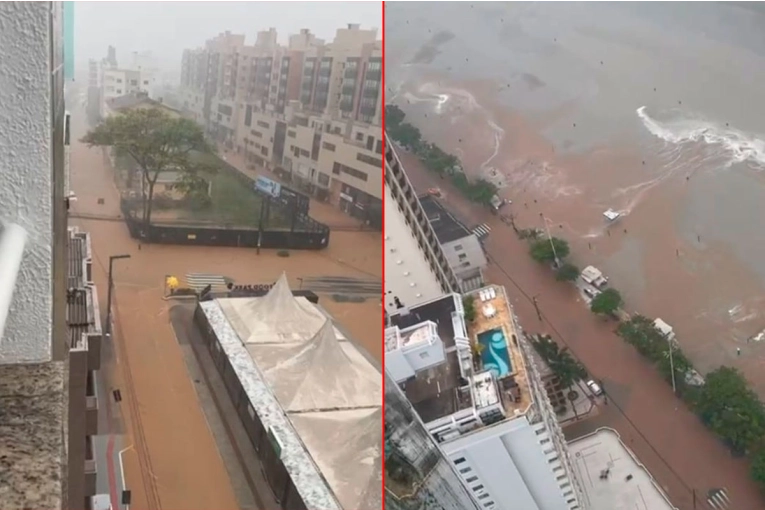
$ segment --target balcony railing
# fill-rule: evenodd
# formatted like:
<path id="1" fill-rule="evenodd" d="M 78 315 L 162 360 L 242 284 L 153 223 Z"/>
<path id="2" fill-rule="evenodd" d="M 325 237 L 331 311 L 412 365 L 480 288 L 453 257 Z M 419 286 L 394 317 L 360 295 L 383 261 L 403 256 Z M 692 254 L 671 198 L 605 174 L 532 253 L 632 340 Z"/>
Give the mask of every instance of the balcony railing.
<path id="1" fill-rule="evenodd" d="M 86 386 L 86 435 L 94 435 L 98 434 L 98 414 L 99 406 L 96 379 L 93 371 L 88 371 Z"/>
<path id="2" fill-rule="evenodd" d="M 86 446 L 84 466 L 85 484 L 85 496 L 92 496 L 96 494 L 96 461 L 94 457 L 94 453 L 93 436 L 86 436 L 85 440 L 86 442 Z"/>

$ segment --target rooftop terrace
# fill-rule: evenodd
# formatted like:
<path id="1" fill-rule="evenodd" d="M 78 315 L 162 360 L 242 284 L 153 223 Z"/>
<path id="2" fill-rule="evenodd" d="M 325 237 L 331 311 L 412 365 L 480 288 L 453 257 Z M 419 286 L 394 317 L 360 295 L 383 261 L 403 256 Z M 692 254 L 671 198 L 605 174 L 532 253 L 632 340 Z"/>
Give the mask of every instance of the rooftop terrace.
<path id="1" fill-rule="evenodd" d="M 443 344 L 443 362 L 426 365 L 415 372 L 415 376 L 400 382 L 401 387 L 423 421 L 440 434 L 448 432 L 454 427 L 441 418 L 454 417 L 463 433 L 475 424 L 479 415 L 483 424 L 494 423 L 503 416 L 510 417 L 525 412 L 532 400 L 527 377 L 526 364 L 516 339 L 517 335 L 514 317 L 502 287 L 491 286 L 472 293 L 477 313 L 473 322 L 465 325 L 461 296 L 450 294 L 390 317 L 392 327 L 386 331 L 386 344 L 399 347 L 410 332 L 435 332 Z M 417 359 L 420 350 L 410 354 Z"/>
<path id="2" fill-rule="evenodd" d="M 583 488 L 583 503 L 586 508 L 617 510 L 678 510 L 671 503 L 647 470 L 622 442 L 617 432 L 609 428 L 602 428 L 591 434 L 569 442 L 569 451 Z"/>
<path id="3" fill-rule="evenodd" d="M 472 292 L 468 295 L 473 297 L 476 314 L 475 320 L 467 325 L 468 333 L 471 345 L 480 344 L 480 355 L 474 357 L 477 373 L 490 368 L 497 379 L 499 397 L 508 416 L 524 412 L 532 402 L 525 360 L 519 342 L 515 319 L 507 298 L 504 287 L 493 285 Z M 501 331 L 503 338 L 501 342 L 485 339 L 493 331 Z M 495 363 L 500 365 L 505 361 L 509 361 L 509 371 L 505 372 L 500 368 L 494 369 Z M 502 348 L 506 347 L 506 360 Z"/>

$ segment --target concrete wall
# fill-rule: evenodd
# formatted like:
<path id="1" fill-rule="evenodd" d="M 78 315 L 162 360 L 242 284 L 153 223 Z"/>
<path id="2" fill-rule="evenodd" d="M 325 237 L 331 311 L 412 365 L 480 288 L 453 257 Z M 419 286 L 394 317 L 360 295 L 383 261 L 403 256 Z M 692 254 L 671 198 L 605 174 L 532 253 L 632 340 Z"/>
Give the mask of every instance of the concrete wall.
<path id="1" fill-rule="evenodd" d="M 61 194 L 63 194 L 63 135 L 59 152 L 51 142 L 57 120 L 56 108 L 60 107 L 63 114 L 63 76 L 61 77 L 60 104 L 52 107 L 58 100 L 53 98 L 51 83 L 51 54 L 62 58 L 61 51 L 51 51 L 51 41 L 55 34 L 61 37 L 60 18 L 52 24 L 55 33 L 51 34 L 51 2 L 9 2 L 0 4 L 0 59 L 3 71 L 0 75 L 0 144 L 0 219 L 17 222 L 28 230 L 29 238 L 4 336 L 0 345 L 0 363 L 50 360 L 52 355 L 53 303 L 52 293 L 53 267 L 54 193 L 58 194 L 52 178 L 54 153 L 61 153 Z"/>

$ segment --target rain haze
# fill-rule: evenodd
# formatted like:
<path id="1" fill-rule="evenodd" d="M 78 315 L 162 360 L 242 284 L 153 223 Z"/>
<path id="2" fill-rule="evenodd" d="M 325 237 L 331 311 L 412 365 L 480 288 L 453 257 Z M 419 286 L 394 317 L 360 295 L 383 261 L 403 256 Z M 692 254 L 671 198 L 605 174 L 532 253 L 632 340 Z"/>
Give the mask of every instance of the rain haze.
<path id="1" fill-rule="evenodd" d="M 226 31 L 247 35 L 248 40 L 253 39 L 257 31 L 273 27 L 278 31 L 280 43 L 285 43 L 288 36 L 306 27 L 322 39 L 331 40 L 337 29 L 348 23 L 359 23 L 364 28 L 381 28 L 381 6 L 376 2 L 75 2 L 75 53 L 78 67 L 85 67 L 89 58 L 99 59 L 105 56 L 108 46 L 116 46 L 119 58 L 135 52 L 151 52 L 156 62 L 169 72 L 179 71 L 182 50 L 203 45 L 206 40 Z"/>

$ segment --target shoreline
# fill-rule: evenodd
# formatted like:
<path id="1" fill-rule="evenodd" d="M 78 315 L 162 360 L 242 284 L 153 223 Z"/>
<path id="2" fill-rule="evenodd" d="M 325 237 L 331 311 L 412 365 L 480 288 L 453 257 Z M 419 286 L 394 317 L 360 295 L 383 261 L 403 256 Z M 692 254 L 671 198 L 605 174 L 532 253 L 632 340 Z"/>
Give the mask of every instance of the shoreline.
<path id="1" fill-rule="evenodd" d="M 760 375 L 759 365 L 765 361 L 765 350 L 745 340 L 765 327 L 765 318 L 750 315 L 742 319 L 725 312 L 739 306 L 751 311 L 765 291 L 760 278 L 723 243 L 699 236 L 690 240 L 679 224 L 693 183 L 678 172 L 663 174 L 658 168 L 661 159 L 656 154 L 641 154 L 638 147 L 609 142 L 580 153 L 560 152 L 541 133 L 545 126 L 566 116 L 566 110 L 543 113 L 539 122 L 499 104 L 491 95 L 502 87 L 489 81 L 457 82 L 431 73 L 403 84 L 395 101 L 407 114 L 406 120 L 422 130 L 423 138 L 460 157 L 469 177 L 490 177 L 486 167 L 497 167 L 504 175 L 506 185 L 498 194 L 513 201 L 507 214 L 514 214 L 519 228 L 541 227 L 540 213 L 551 220 L 551 234 L 564 238 L 571 244 L 572 260 L 580 266 L 595 265 L 611 276 L 615 286 L 623 293 L 628 310 L 663 319 L 673 326 L 686 353 L 702 373 L 724 364 L 743 370 L 757 392 L 765 395 L 765 375 Z M 600 214 L 610 207 L 628 212 L 617 224 L 606 226 Z M 442 94 L 439 106 L 434 100 L 412 101 L 418 95 Z M 499 129 L 503 130 L 498 150 L 493 144 Z M 746 356 L 736 356 L 736 347 L 746 350 Z M 403 157 L 411 167 L 411 154 Z M 646 167 L 653 170 L 646 180 Z"/>

